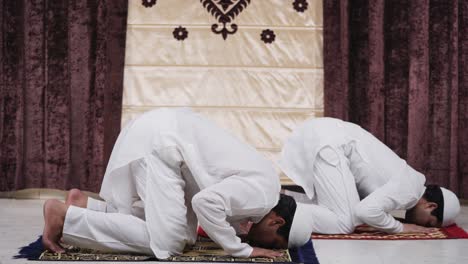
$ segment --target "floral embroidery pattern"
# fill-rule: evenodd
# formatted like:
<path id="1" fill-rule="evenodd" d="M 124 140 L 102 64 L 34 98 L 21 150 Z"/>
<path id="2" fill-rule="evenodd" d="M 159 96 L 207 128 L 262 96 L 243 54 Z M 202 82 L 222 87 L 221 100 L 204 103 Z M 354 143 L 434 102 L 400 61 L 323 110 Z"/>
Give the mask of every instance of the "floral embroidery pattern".
<path id="1" fill-rule="evenodd" d="M 267 30 L 263 30 L 261 34 L 261 39 L 264 43 L 269 44 L 275 41 L 276 36 L 272 30 L 266 29 Z"/>
<path id="2" fill-rule="evenodd" d="M 251 0 L 200 0 L 203 6 L 217 21 L 217 23 L 212 24 L 211 27 L 212 32 L 216 34 L 220 34 L 225 41 L 228 36 L 236 33 L 238 29 L 238 25 L 234 23 L 234 19 L 250 4 Z M 188 30 L 184 27 L 180 26 L 173 29 L 173 36 L 177 41 L 182 41 L 188 38 Z M 266 44 L 270 44 L 274 42 L 276 38 L 274 31 L 269 29 L 264 29 L 260 35 L 262 41 Z M 308 9 L 309 3 L 305 0 L 294 0 L 292 4 L 295 10 L 302 13 Z M 157 0 L 142 0 L 142 5 L 148 8 L 152 7 L 157 4 Z"/>
<path id="3" fill-rule="evenodd" d="M 221 5 L 224 11 L 226 11 L 229 7 L 230 6 L 235 3 L 234 2 L 233 0 L 217 0 L 219 5 Z"/>
<path id="4" fill-rule="evenodd" d="M 293 5 L 294 9 L 298 12 L 303 12 L 308 9 L 308 4 L 307 0 L 295 0 L 293 3 Z"/>
<path id="5" fill-rule="evenodd" d="M 247 6 L 251 0 L 200 0 L 200 1 L 210 14 L 215 17 L 218 21 L 218 23 L 213 24 L 211 28 L 213 33 L 217 34 L 221 34 L 225 41 L 230 33 L 231 35 L 236 33 L 238 28 L 237 24 L 234 24 L 233 21 Z M 218 24 L 222 24 L 222 27 Z M 227 29 L 229 25 L 230 29 Z"/>
<path id="6" fill-rule="evenodd" d="M 174 38 L 178 40 L 178 41 L 182 41 L 188 37 L 188 32 L 186 28 L 181 26 L 178 27 L 173 30 L 173 34 Z"/>
<path id="7" fill-rule="evenodd" d="M 156 4 L 157 0 L 142 0 L 142 5 L 146 7 L 144 8 L 148 8 L 154 6 Z"/>

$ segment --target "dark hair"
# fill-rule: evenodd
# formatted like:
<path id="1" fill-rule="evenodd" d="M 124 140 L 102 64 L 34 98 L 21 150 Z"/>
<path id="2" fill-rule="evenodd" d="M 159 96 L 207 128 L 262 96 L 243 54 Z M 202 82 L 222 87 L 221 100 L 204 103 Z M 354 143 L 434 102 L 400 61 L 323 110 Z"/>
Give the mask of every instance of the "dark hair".
<path id="1" fill-rule="evenodd" d="M 280 198 L 277 205 L 272 209 L 276 214 L 280 216 L 285 220 L 285 224 L 279 228 L 278 227 L 277 233 L 281 236 L 282 236 L 288 240 L 289 240 L 289 235 L 294 217 L 297 205 L 296 206 L 296 201 L 290 196 L 284 194 L 280 194 Z"/>
<path id="2" fill-rule="evenodd" d="M 438 205 L 436 209 L 435 209 L 430 213 L 433 215 L 441 222 L 443 222 L 444 202 L 443 195 L 442 191 L 438 185 L 427 185 L 426 188 L 423 198 L 430 202 L 434 202 Z"/>

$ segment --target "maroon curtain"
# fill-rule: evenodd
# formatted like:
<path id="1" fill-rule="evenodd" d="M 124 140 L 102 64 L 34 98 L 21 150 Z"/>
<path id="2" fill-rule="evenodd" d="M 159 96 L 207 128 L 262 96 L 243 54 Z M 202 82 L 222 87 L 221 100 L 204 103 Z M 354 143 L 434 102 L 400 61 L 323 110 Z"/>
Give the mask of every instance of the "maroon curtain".
<path id="1" fill-rule="evenodd" d="M 426 175 L 428 183 L 440 184 L 457 192 L 461 197 L 468 198 L 468 0 L 324 0 L 324 57 L 325 79 L 325 115 L 348 120 L 359 124 L 370 131 L 389 146 L 412 166 Z"/>
<path id="2" fill-rule="evenodd" d="M 1 81 L 0 96 L 0 191 L 9 191 L 27 188 L 50 188 L 67 189 L 76 187 L 92 191 L 98 191 L 109 155 L 120 128 L 122 90 L 127 12 L 127 0 L 90 1 L 86 0 L 64 1 L 37 0 L 33 1 L 0 0 L 0 59 L 1 63 L 0 76 Z"/>

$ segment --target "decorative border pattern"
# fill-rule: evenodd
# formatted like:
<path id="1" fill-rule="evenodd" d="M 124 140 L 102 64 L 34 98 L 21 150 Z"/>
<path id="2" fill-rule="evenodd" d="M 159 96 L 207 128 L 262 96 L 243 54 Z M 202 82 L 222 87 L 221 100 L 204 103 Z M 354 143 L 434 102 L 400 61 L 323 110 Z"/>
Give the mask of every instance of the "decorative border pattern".
<path id="1" fill-rule="evenodd" d="M 175 262 L 242 262 L 277 263 L 291 263 L 293 262 L 289 253 L 288 250 L 275 250 L 283 253 L 283 257 L 278 257 L 274 259 L 264 258 L 238 258 L 227 255 L 224 252 L 217 244 L 207 238 L 199 237 L 195 245 L 185 250 L 183 255 L 171 257 L 162 261 Z M 40 255 L 39 260 L 48 261 L 71 261 L 69 260 L 78 261 L 140 261 L 157 260 L 155 257 L 151 256 L 132 254 L 122 254 L 104 253 L 91 249 L 84 249 L 67 245 L 63 245 L 67 252 L 62 254 L 57 254 L 45 251 Z"/>
<path id="2" fill-rule="evenodd" d="M 455 239 L 468 238 L 468 233 L 461 228 L 456 225 L 451 226 L 443 228 L 434 228 L 432 233 L 410 233 L 388 234 L 384 232 L 379 231 L 374 228 L 370 227 L 366 225 L 362 225 L 357 227 L 354 233 L 350 234 L 335 234 L 331 235 L 323 234 L 312 234 L 312 239 L 333 239 L 356 240 L 422 240 L 445 239 Z"/>

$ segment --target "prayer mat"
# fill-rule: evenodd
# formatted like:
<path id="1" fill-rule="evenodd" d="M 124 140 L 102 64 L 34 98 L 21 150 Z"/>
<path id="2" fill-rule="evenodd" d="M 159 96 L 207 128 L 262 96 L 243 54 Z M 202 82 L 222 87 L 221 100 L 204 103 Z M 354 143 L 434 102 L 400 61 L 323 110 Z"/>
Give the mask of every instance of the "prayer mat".
<path id="1" fill-rule="evenodd" d="M 25 247 L 21 248 L 18 255 L 14 256 L 15 259 L 24 258 L 31 260 L 50 261 L 151 261 L 174 262 L 207 262 L 256 263 L 290 263 L 319 264 L 311 240 L 301 248 L 286 250 L 277 250 L 283 253 L 283 256 L 274 259 L 264 258 L 238 258 L 226 255 L 222 249 L 215 243 L 207 238 L 200 237 L 194 246 L 186 249 L 183 255 L 173 257 L 163 260 L 159 260 L 152 256 L 133 254 L 125 254 L 105 253 L 90 249 L 82 249 L 77 247 L 66 245 L 62 245 L 66 249 L 66 253 L 59 254 L 53 253 L 43 249 L 41 240 L 43 239 L 41 235 L 38 240 Z"/>
<path id="2" fill-rule="evenodd" d="M 362 225 L 357 227 L 353 234 L 338 234 L 334 235 L 318 234 L 312 234 L 312 239 L 332 239 L 355 240 L 422 240 L 445 239 L 468 239 L 468 234 L 465 230 L 461 228 L 456 225 L 452 225 L 444 228 L 433 228 L 434 231 L 429 233 L 409 233 L 389 234 L 376 230 L 376 229 L 366 225 Z"/>

